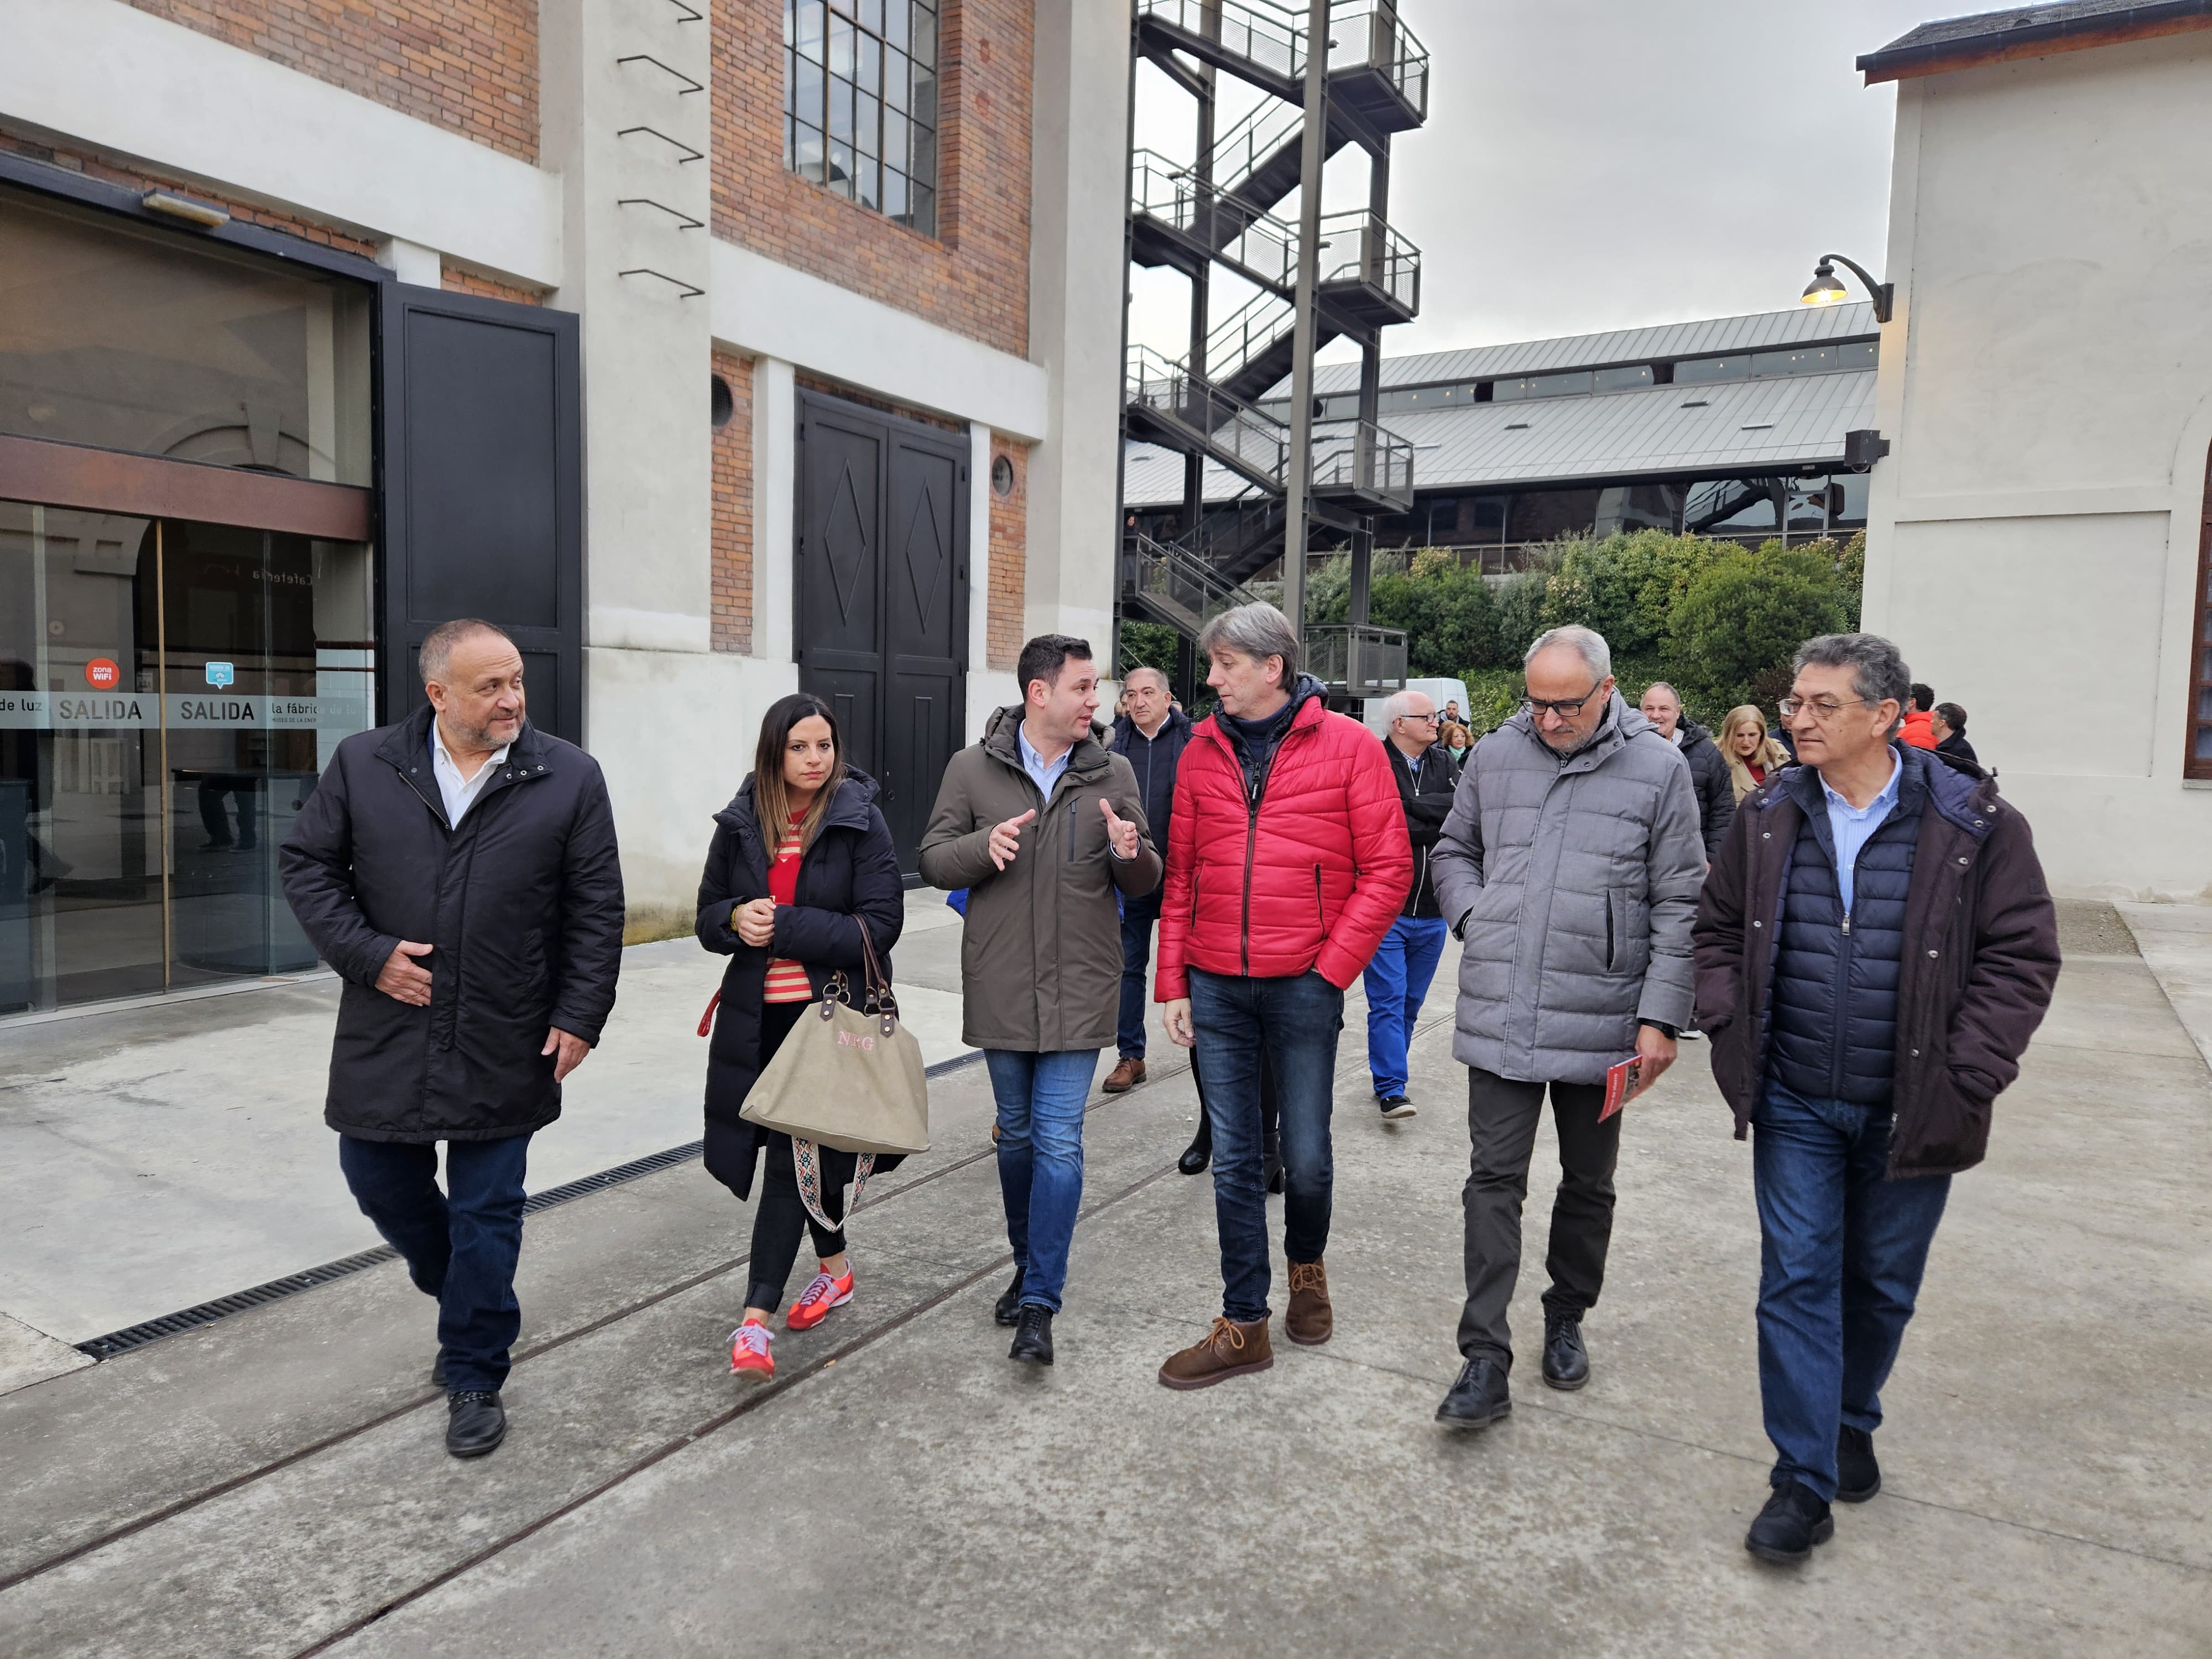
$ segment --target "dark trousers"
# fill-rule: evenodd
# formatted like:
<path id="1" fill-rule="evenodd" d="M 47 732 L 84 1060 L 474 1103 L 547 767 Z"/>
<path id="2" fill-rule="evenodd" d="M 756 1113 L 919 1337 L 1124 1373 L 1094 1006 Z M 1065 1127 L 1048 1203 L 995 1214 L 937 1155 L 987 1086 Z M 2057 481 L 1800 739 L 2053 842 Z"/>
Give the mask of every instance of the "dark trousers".
<path id="1" fill-rule="evenodd" d="M 1487 1357 L 1510 1370 L 1512 1358 L 1508 1315 L 1518 1273 L 1529 1166 L 1548 1087 L 1563 1176 L 1553 1207 L 1547 1265 L 1551 1284 L 1541 1300 L 1547 1314 L 1579 1316 L 1596 1304 L 1601 1287 L 1614 1204 L 1613 1177 L 1623 1115 L 1599 1122 L 1604 1092 L 1602 1085 L 1518 1081 L 1470 1066 L 1469 1103 L 1470 1175 L 1464 1189 L 1466 1301 L 1458 1330 L 1458 1347 L 1466 1358 Z"/>
<path id="2" fill-rule="evenodd" d="M 1754 1188 L 1761 1227 L 1762 1267 L 1757 1317 L 1761 1393 L 1766 1431 L 1778 1452 L 1771 1482 L 1798 1481 L 1829 1502 L 1834 1498 L 1838 1424 L 1873 1432 L 1881 1421 L 1879 1392 L 1891 1370 L 1914 1308 L 1933 1237 L 1947 1202 L 1949 1176 L 1884 1179 L 1893 1127 L 1889 1109 L 1806 1097 L 1770 1082 L 1753 1118 Z"/>
<path id="3" fill-rule="evenodd" d="M 1157 896 L 1140 899 L 1123 899 L 1121 927 L 1123 963 L 1117 1026 L 1117 1052 L 1121 1058 L 1144 1058 L 1146 1049 L 1147 979 L 1153 929 L 1161 912 Z"/>
<path id="4" fill-rule="evenodd" d="M 450 1392 L 498 1391 L 508 1374 L 510 1348 L 520 1330 L 520 1309 L 513 1287 L 521 1240 L 528 1133 L 495 1139 L 447 1142 L 445 1192 L 437 1187 L 438 1152 L 434 1144 L 380 1142 L 341 1135 L 338 1158 L 349 1188 L 362 1212 L 406 1261 L 415 1285 L 440 1302 L 438 1328 Z"/>
<path id="5" fill-rule="evenodd" d="M 1251 978 L 1218 975 L 1194 969 L 1189 975 L 1193 1022 L 1206 1082 L 1205 1102 L 1213 1139 L 1213 1174 L 1224 1285 L 1224 1315 L 1242 1323 L 1268 1317 L 1271 1272 L 1262 1166 L 1261 1068 L 1263 1054 L 1273 1073 L 1279 1107 L 1279 1146 L 1285 1181 L 1285 1250 L 1291 1263 L 1318 1261 L 1325 1254 L 1332 1212 L 1333 1163 L 1330 1128 L 1338 1035 L 1342 1026 L 1343 993 L 1315 970 L 1295 977 Z"/>

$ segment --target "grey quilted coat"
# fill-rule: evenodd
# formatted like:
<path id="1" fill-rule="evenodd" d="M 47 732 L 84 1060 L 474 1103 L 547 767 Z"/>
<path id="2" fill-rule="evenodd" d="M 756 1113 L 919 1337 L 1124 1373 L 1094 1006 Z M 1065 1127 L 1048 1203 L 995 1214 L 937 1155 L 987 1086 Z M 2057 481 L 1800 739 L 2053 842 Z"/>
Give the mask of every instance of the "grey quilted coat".
<path id="1" fill-rule="evenodd" d="M 1481 740 L 1470 753 L 1430 866 L 1443 914 L 1462 940 L 1454 1054 L 1461 1061 L 1511 1079 L 1594 1083 L 1633 1052 L 1640 1018 L 1680 1029 L 1692 1020 L 1691 928 L 1706 867 L 1696 794 L 1682 754 L 1616 694 L 1597 732 L 1584 748 L 1564 760 L 1540 740 L 1528 714 L 1517 714 Z"/>

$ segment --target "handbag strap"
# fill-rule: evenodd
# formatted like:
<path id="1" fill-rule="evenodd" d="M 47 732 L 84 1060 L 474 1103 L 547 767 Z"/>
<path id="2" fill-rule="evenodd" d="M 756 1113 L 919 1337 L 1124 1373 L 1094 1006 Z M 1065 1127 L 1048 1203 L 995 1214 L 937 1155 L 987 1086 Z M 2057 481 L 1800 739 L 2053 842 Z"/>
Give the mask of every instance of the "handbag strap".
<path id="1" fill-rule="evenodd" d="M 865 916 L 854 915 L 861 936 L 868 1012 L 878 1017 L 883 1036 L 889 1037 L 896 1028 L 897 1006 L 891 983 L 873 946 L 872 933 Z"/>
<path id="2" fill-rule="evenodd" d="M 795 1175 L 801 1200 L 809 1215 L 828 1232 L 841 1232 L 844 1224 L 830 1219 L 823 1212 L 819 1153 L 816 1142 L 794 1136 L 793 1141 Z M 858 1155 L 852 1196 L 847 1206 L 847 1221 L 860 1206 L 861 1196 L 874 1165 L 876 1154 L 869 1152 Z"/>

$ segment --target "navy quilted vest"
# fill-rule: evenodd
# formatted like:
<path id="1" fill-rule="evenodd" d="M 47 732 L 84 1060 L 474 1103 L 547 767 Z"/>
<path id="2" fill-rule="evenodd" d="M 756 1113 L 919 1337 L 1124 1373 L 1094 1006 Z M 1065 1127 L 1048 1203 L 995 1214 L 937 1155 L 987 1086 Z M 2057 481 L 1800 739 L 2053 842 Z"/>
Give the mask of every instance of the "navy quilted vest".
<path id="1" fill-rule="evenodd" d="M 1855 866 L 1853 911 L 1844 916 L 1825 796 L 1816 774 L 1806 773 L 1814 805 L 1796 793 L 1803 816 L 1784 884 L 1782 915 L 1775 959 L 1769 1042 L 1769 1076 L 1800 1096 L 1878 1106 L 1890 1100 L 1906 904 L 1926 789 L 1908 765 L 1898 804 L 1859 853 Z"/>

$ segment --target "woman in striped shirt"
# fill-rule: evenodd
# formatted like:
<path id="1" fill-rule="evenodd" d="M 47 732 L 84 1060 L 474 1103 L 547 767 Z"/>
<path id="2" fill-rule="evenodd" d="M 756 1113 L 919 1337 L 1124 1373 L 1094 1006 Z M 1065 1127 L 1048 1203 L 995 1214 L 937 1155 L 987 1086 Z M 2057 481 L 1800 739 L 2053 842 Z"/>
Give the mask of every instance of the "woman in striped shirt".
<path id="1" fill-rule="evenodd" d="M 769 1321 L 782 1296 L 803 1237 L 811 1228 L 821 1267 L 786 1314 L 786 1328 L 804 1331 L 851 1299 L 854 1287 L 842 1224 L 854 1155 L 817 1146 L 821 1207 L 834 1230 L 809 1215 L 801 1199 L 791 1137 L 750 1124 L 738 1115 L 750 1086 L 831 975 L 842 969 L 858 984 L 863 966 L 862 921 L 885 971 L 903 921 L 903 890 L 890 830 L 876 802 L 876 782 L 845 763 L 835 716 L 823 701 L 804 692 L 778 700 L 764 716 L 753 774 L 720 814 L 699 892 L 696 933 L 705 948 L 730 957 L 714 1013 L 706 1091 L 705 1167 L 741 1199 L 750 1197 L 761 1153 L 767 1157 L 756 1213 L 744 1320 L 732 1335 L 732 1370 L 763 1377 L 774 1375 Z M 896 1166 L 896 1158 L 878 1158 L 877 1172 Z"/>

